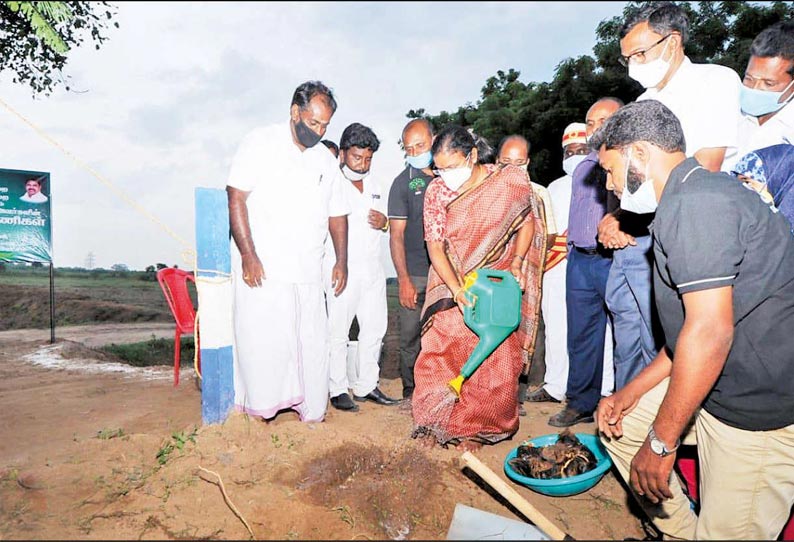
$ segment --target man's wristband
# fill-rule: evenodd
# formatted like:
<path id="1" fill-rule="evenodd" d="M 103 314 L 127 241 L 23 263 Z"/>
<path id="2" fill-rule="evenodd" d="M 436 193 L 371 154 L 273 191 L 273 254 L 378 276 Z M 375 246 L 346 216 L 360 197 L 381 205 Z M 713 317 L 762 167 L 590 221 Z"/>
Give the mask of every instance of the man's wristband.
<path id="1" fill-rule="evenodd" d="M 387 218 L 385 225 L 381 228 L 380 229 L 385 232 L 387 232 L 389 229 L 390 223 L 388 217 Z"/>

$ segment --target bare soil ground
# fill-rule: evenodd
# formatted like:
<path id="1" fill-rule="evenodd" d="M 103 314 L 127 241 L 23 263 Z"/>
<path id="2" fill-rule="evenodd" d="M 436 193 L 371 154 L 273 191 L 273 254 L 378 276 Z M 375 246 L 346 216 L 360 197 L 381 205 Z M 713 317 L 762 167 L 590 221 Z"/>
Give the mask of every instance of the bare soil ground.
<path id="1" fill-rule="evenodd" d="M 284 412 L 270 422 L 235 413 L 223 424 L 202 426 L 200 396 L 192 369 L 183 368 L 179 388 L 172 386 L 172 369 L 166 366 L 110 372 L 115 366 L 91 349 L 110 342 L 121 343 L 173 336 L 173 324 L 142 323 L 81 326 L 58 328 L 56 345 L 49 345 L 49 330 L 21 330 L 0 332 L 0 539 L 249 539 L 244 519 L 256 539 L 444 539 L 457 502 L 517 520 L 517 513 L 473 474 L 462 469 L 457 449 L 423 449 L 412 439 L 410 410 L 364 403 L 357 414 L 329 409 L 325 423 L 305 424 L 293 412 Z M 618 539 L 643 536 L 639 519 L 631 512 L 625 490 L 611 472 L 589 492 L 566 498 L 545 497 L 507 481 L 542 513 L 577 539 Z M 560 405 L 526 403 L 529 416 L 522 418 L 519 433 L 510 441 L 481 449 L 475 454 L 503 478 L 503 458 L 523 439 L 559 431 L 545 423 Z M 387 393 L 399 397 L 401 388 L 396 366 L 396 336 L 388 335 L 380 387 Z M 593 432 L 593 423 L 576 426 L 576 432 Z"/>

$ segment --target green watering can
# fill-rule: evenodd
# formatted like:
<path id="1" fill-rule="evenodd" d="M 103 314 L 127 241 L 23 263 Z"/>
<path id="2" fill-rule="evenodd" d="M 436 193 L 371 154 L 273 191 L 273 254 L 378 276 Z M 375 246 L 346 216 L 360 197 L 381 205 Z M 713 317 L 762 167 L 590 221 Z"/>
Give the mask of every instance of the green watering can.
<path id="1" fill-rule="evenodd" d="M 480 339 L 474 350 L 462 368 L 459 376 L 450 381 L 448 385 L 458 398 L 464 380 L 470 377 L 483 362 L 519 325 L 521 316 L 521 300 L 522 294 L 518 283 L 510 272 L 483 268 L 469 273 L 464 280 L 463 293 L 473 305 L 464 307 L 464 322 Z"/>

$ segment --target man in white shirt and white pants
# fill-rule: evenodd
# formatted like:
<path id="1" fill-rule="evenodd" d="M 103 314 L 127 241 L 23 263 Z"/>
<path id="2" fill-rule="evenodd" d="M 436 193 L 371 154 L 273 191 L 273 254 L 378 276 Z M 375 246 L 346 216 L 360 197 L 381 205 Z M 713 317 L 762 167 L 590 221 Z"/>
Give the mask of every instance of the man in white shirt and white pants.
<path id="1" fill-rule="evenodd" d="M 343 293 L 347 278 L 347 216 L 349 208 L 338 163 L 323 145 L 318 146 L 336 109 L 336 102 L 330 90 L 319 81 L 309 81 L 295 89 L 290 110 L 290 122 L 256 129 L 246 136 L 234 157 L 227 185 L 232 242 L 231 249 L 233 289 L 235 406 L 238 410 L 271 419 L 282 409 L 294 409 L 305 422 L 323 421 L 328 403 L 328 324 L 324 301 L 321 268 L 324 242 L 330 231 L 337 257 L 331 276 L 335 296 Z"/>
<path id="2" fill-rule="evenodd" d="M 332 245 L 327 241 L 323 265 L 326 281 L 326 297 L 330 326 L 329 375 L 329 390 L 331 405 L 338 410 L 357 411 L 358 407 L 350 398 L 348 391 L 351 387 L 356 401 L 370 401 L 383 405 L 392 405 L 398 402 L 382 393 L 378 386 L 380 368 L 379 363 L 383 339 L 387 329 L 387 308 L 386 279 L 381 260 L 381 242 L 388 228 L 386 213 L 388 190 L 369 175 L 373 155 L 381 144 L 371 129 L 359 123 L 353 123 L 343 130 L 339 144 L 339 157 L 345 194 L 349 201 L 351 210 L 348 220 L 348 282 L 345 291 L 337 296 L 333 295 L 333 286 L 328 278 L 336 259 Z M 355 366 L 348 368 L 347 350 L 349 330 L 355 316 L 359 325 L 357 356 L 353 361 Z"/>
<path id="3" fill-rule="evenodd" d="M 703 167 L 712 171 L 729 170 L 738 160 L 738 126 L 741 114 L 739 104 L 740 78 L 732 69 L 721 65 L 692 63 L 684 51 L 689 31 L 688 17 L 682 8 L 670 2 L 652 2 L 629 13 L 620 29 L 621 63 L 628 67 L 628 75 L 647 88 L 636 100 L 656 100 L 668 107 L 679 120 L 686 139 L 686 155 L 697 159 Z M 653 261 L 652 238 L 647 227 L 653 218 L 652 210 L 630 205 L 630 201 L 622 201 L 618 211 L 606 215 L 599 226 L 599 241 L 608 248 L 614 249 L 612 266 L 607 284 L 607 304 L 612 314 L 615 332 L 615 356 L 616 390 L 620 390 L 654 359 L 662 342 L 662 334 L 652 298 L 651 286 Z"/>
<path id="4" fill-rule="evenodd" d="M 737 155 L 739 159 L 750 152 L 777 144 L 794 144 L 794 78 L 794 21 L 780 21 L 762 31 L 752 42 L 749 59 L 740 91 L 740 102 L 743 116 L 739 129 L 739 151 Z"/>

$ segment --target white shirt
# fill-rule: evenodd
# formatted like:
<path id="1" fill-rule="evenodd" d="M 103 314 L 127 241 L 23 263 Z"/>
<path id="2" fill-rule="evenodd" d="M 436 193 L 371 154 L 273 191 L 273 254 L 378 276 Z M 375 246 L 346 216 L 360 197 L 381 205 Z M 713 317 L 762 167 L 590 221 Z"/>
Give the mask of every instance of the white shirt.
<path id="1" fill-rule="evenodd" d="M 739 133 L 739 151 L 737 155 L 737 160 L 753 151 L 778 144 L 794 144 L 794 100 L 782 108 L 762 125 L 759 125 L 757 117 L 751 115 L 743 114 L 740 122 Z"/>
<path id="2" fill-rule="evenodd" d="M 26 191 L 20 198 L 20 200 L 25 202 L 32 203 L 42 203 L 48 201 L 48 199 L 45 195 L 39 192 L 30 197 Z"/>
<path id="3" fill-rule="evenodd" d="M 546 231 L 547 235 L 558 233 L 558 229 L 556 224 L 555 215 L 553 208 L 551 199 L 547 188 L 530 180 L 530 183 L 535 193 L 542 201 L 545 210 L 546 226 Z"/>
<path id="4" fill-rule="evenodd" d="M 566 175 L 549 184 L 548 191 L 550 197 L 557 228 L 559 236 L 568 229 L 569 214 L 572 190 L 572 176 Z"/>
<path id="5" fill-rule="evenodd" d="M 386 232 L 372 228 L 368 222 L 369 210 L 373 209 L 387 216 L 388 187 L 384 189 L 382 184 L 368 175 L 363 181 L 363 191 L 359 192 L 352 182 L 347 179 L 342 174 L 342 184 L 350 205 L 351 212 L 348 216 L 348 271 L 349 275 L 373 277 L 384 274 L 381 258 L 381 242 Z M 333 244 L 330 235 L 325 244 L 325 255 L 327 267 L 331 268 L 336 260 Z"/>
<path id="6" fill-rule="evenodd" d="M 247 202 L 248 217 L 256 252 L 263 266 L 266 277 L 289 283 L 321 285 L 321 267 L 324 241 L 328 233 L 328 217 L 347 215 L 351 209 L 343 191 L 342 177 L 337 160 L 324 145 L 318 144 L 302 152 L 293 142 L 288 122 L 253 130 L 244 138 L 233 160 L 227 185 L 250 193 Z"/>
<path id="7" fill-rule="evenodd" d="M 741 113 L 739 98 L 741 80 L 733 69 L 715 64 L 694 64 L 686 56 L 682 63 L 667 84 L 660 90 L 650 88 L 637 98 L 637 101 L 652 99 L 658 100 L 666 106 L 678 117 L 684 133 L 686 144 L 686 156 L 691 157 L 699 150 L 705 148 L 726 147 L 722 170 L 729 172 L 738 159 L 737 153 L 739 144 L 738 129 Z"/>

